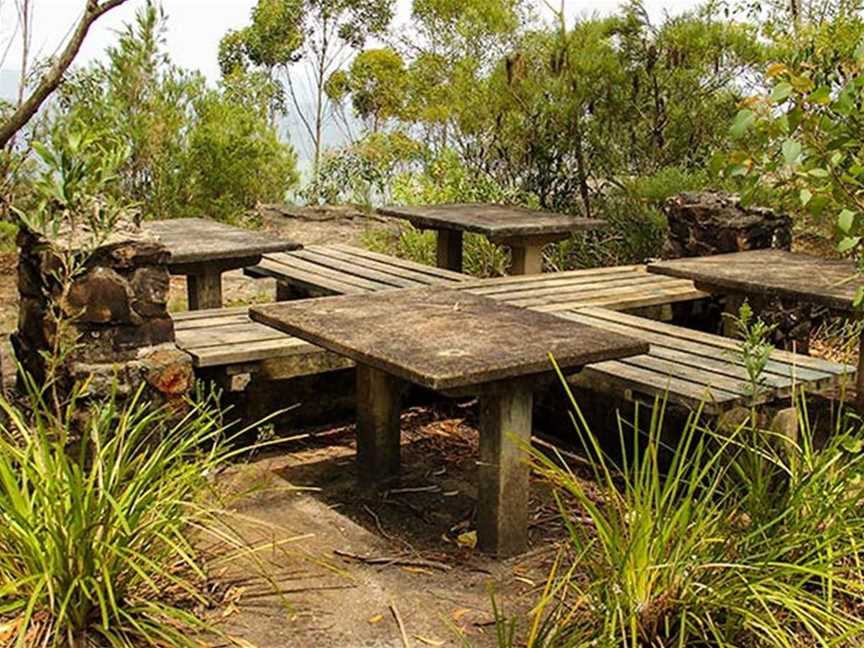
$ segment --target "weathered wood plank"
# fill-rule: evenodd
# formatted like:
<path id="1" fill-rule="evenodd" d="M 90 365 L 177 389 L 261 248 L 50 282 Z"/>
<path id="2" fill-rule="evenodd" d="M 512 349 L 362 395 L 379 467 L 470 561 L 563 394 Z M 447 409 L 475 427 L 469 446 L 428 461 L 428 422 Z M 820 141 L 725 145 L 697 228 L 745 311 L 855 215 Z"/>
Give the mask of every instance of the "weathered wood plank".
<path id="1" fill-rule="evenodd" d="M 470 276 L 440 268 L 419 263 L 398 257 L 383 254 L 375 252 L 362 248 L 341 244 L 331 244 L 333 245 L 321 246 L 330 249 L 334 249 L 350 255 L 376 261 L 399 268 L 407 269 L 455 281 L 467 281 L 471 279 Z"/>
<path id="2" fill-rule="evenodd" d="M 367 264 L 360 264 L 356 262 L 343 260 L 330 255 L 326 255 L 314 250 L 304 250 L 282 255 L 281 259 L 283 263 L 290 259 L 303 259 L 329 269 L 343 273 L 348 277 L 356 277 L 381 283 L 391 287 L 402 288 L 416 287 L 429 284 L 431 282 L 418 280 L 393 273 L 383 272 L 371 267 Z"/>
<path id="3" fill-rule="evenodd" d="M 417 285 L 428 285 L 440 283 L 454 283 L 468 279 L 468 276 L 460 273 L 453 273 L 460 279 L 454 279 L 449 276 L 425 272 L 424 268 L 436 269 L 429 266 L 423 266 L 419 264 L 414 264 L 410 267 L 385 263 L 379 260 L 362 256 L 356 256 L 342 251 L 334 246 L 310 246 L 304 250 L 320 254 L 322 258 L 329 258 L 385 274 L 395 276 L 403 279 L 414 280 Z"/>

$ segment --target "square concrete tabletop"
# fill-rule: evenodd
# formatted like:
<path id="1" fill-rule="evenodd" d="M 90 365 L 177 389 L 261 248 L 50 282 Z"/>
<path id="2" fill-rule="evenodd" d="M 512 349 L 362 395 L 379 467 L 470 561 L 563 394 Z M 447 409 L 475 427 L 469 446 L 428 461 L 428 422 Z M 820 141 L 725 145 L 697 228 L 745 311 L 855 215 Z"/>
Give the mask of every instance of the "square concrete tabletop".
<path id="1" fill-rule="evenodd" d="M 242 260 L 264 254 L 298 249 L 303 246 L 295 242 L 279 239 L 268 233 L 249 230 L 202 218 L 180 218 L 145 222 L 143 227 L 158 236 L 171 253 L 170 265 L 185 265 L 238 259 Z"/>
<path id="2" fill-rule="evenodd" d="M 495 241 L 513 238 L 546 235 L 564 234 L 601 228 L 607 225 L 606 221 L 510 206 L 487 204 L 445 204 L 426 206 L 385 206 L 377 210 L 381 215 L 400 218 L 422 228 L 473 232 L 482 234 Z"/>
<path id="3" fill-rule="evenodd" d="M 747 294 L 786 298 L 822 305 L 842 311 L 852 311 L 855 292 L 864 285 L 864 280 L 849 260 L 829 259 L 781 250 L 767 249 L 724 254 L 705 257 L 685 258 L 648 264 L 648 272 L 693 280 L 699 288 L 716 293 Z"/>
<path id="4" fill-rule="evenodd" d="M 249 310 L 253 319 L 397 377 L 437 391 L 455 390 L 525 376 L 551 372 L 549 353 L 563 369 L 647 352 L 647 344 L 641 341 L 546 314 L 504 304 L 491 299 L 442 287 L 384 291 L 372 294 L 342 296 L 254 307 Z"/>

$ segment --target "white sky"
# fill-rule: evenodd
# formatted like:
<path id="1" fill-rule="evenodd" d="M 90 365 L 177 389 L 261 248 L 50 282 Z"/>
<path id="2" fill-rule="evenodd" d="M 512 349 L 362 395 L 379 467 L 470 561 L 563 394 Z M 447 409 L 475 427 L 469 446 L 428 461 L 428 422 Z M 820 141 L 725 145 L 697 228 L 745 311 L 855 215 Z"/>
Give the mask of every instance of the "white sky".
<path id="1" fill-rule="evenodd" d="M 246 24 L 255 0 L 161 0 L 168 17 L 168 47 L 173 60 L 184 67 L 202 70 L 211 80 L 219 76 L 216 56 L 219 41 L 226 31 Z M 35 23 L 33 47 L 38 55 L 47 56 L 55 52 L 80 13 L 86 0 L 31 0 L 35 6 Z M 79 63 L 98 57 L 113 40 L 112 32 L 131 19 L 137 9 L 144 5 L 144 0 L 130 0 L 127 4 L 111 12 L 95 25 L 82 50 Z M 604 13 L 615 9 L 619 4 L 619 0 L 563 0 L 566 14 L 569 18 L 582 13 Z M 0 0 L 0 57 L 15 25 L 12 0 Z M 651 16 L 661 16 L 665 10 L 674 13 L 693 7 L 696 0 L 645 0 Z M 2 67 L 10 71 L 19 68 L 20 51 L 13 47 Z M 397 0 L 400 17 L 406 17 L 410 9 L 411 0 Z M 548 12 L 544 0 L 534 0 L 541 12 Z M 560 0 L 550 0 L 555 6 Z"/>

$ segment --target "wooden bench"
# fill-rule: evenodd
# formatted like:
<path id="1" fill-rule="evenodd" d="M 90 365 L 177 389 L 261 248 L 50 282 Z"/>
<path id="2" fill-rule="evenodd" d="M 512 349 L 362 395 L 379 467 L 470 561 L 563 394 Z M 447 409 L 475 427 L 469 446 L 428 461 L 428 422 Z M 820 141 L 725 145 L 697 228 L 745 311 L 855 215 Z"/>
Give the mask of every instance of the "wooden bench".
<path id="1" fill-rule="evenodd" d="M 731 407 L 751 402 L 744 367 L 734 354 L 737 341 L 607 309 L 590 306 L 555 314 L 611 331 L 638 337 L 650 343 L 649 353 L 624 360 L 592 364 L 571 379 L 577 384 L 607 391 L 630 400 L 651 400 L 657 395 L 668 394 L 669 401 L 692 408 L 704 401 L 707 412 L 716 414 Z M 218 370 L 229 376 L 253 373 L 267 380 L 278 380 L 312 375 L 353 366 L 350 361 L 271 328 L 251 321 L 245 307 L 180 314 L 175 319 L 178 345 L 192 355 L 196 368 L 207 371 Z M 788 398 L 797 385 L 812 391 L 835 389 L 844 384 L 854 384 L 854 367 L 778 350 L 773 353 L 755 401 L 761 403 Z"/>
<path id="2" fill-rule="evenodd" d="M 277 302 L 291 299 L 371 292 L 385 289 L 419 287 L 441 283 L 450 284 L 470 280 L 467 275 L 369 251 L 361 248 L 338 244 L 334 245 L 313 245 L 292 253 L 277 253 L 265 255 L 259 263 L 244 270 L 245 275 L 255 278 L 274 278 L 277 282 Z"/>
<path id="3" fill-rule="evenodd" d="M 738 405 L 763 404 L 788 399 L 801 386 L 811 392 L 831 390 L 854 385 L 855 368 L 814 357 L 777 350 L 773 352 L 763 374 L 763 382 L 752 400 L 744 364 L 735 352 L 740 348 L 736 340 L 605 309 L 591 307 L 557 314 L 571 320 L 639 338 L 651 344 L 649 353 L 617 361 L 601 362 L 586 367 L 583 372 L 568 379 L 572 384 L 598 391 L 610 392 L 626 399 L 651 401 L 656 396 L 668 396 L 669 401 L 692 409 L 703 402 L 706 413 L 717 414 Z"/>
<path id="4" fill-rule="evenodd" d="M 643 264 L 491 279 L 477 279 L 466 275 L 344 245 L 309 246 L 303 250 L 265 255 L 259 264 L 245 270 L 247 275 L 258 278 L 269 277 L 277 280 L 277 300 L 372 292 L 380 290 L 441 284 L 542 311 L 553 312 L 589 305 L 601 306 L 618 310 L 631 310 L 667 306 L 671 304 L 705 298 L 706 294 L 696 289 L 690 281 L 648 274 Z"/>

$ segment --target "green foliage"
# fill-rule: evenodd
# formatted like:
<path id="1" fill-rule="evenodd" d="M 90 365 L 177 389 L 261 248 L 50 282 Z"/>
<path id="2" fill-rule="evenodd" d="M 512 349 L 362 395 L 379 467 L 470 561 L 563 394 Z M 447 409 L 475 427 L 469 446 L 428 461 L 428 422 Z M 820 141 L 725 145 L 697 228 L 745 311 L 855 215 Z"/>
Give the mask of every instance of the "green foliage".
<path id="1" fill-rule="evenodd" d="M 806 213 L 810 218 L 803 226 L 839 237 L 838 251 L 860 256 L 863 230 L 861 214 L 864 210 L 864 150 L 862 146 L 862 101 L 864 97 L 864 82 L 860 73 L 864 64 L 864 21 L 856 16 L 804 27 L 795 35 L 779 42 L 776 51 L 777 60 L 765 71 L 771 82 L 770 92 L 751 97 L 744 102 L 731 125 L 730 134 L 737 140 L 738 148 L 715 163 L 726 175 L 741 180 L 746 198 L 766 184 L 774 189 L 782 205 L 796 213 Z M 864 298 L 863 291 L 856 300 L 860 303 Z"/>
<path id="2" fill-rule="evenodd" d="M 748 390 L 751 397 L 755 397 L 764 381 L 764 372 L 774 348 L 770 341 L 770 337 L 774 328 L 755 316 L 749 304 L 746 300 L 741 304 L 737 316 L 729 313 L 723 315 L 730 319 L 734 325 L 741 342 L 734 353 L 735 358 L 740 360 L 746 371 L 748 380 Z"/>
<path id="3" fill-rule="evenodd" d="M 14 252 L 16 249 L 16 243 L 18 228 L 15 223 L 0 221 L 0 253 Z"/>
<path id="4" fill-rule="evenodd" d="M 317 179 L 304 189 L 303 195 L 308 201 L 333 204 L 352 203 L 362 205 L 371 209 L 373 202 L 390 202 L 393 181 L 402 170 L 407 168 L 420 157 L 421 149 L 419 144 L 401 131 L 371 133 L 352 145 L 330 152 L 323 158 Z"/>
<path id="5" fill-rule="evenodd" d="M 129 149 L 129 157 L 119 171 L 119 189 L 126 198 L 139 202 L 146 217 L 206 216 L 228 221 L 237 219 L 258 202 L 281 200 L 297 179 L 293 149 L 280 141 L 267 115 L 273 100 L 273 86 L 261 75 L 237 73 L 225 78 L 217 89 L 206 88 L 203 78 L 175 67 L 164 52 L 163 16 L 150 5 L 138 13 L 135 23 L 121 32 L 117 46 L 108 50 L 108 61 L 76 75 L 62 89 L 55 127 L 63 129 L 79 123 L 92 132 L 106 132 Z"/>
<path id="6" fill-rule="evenodd" d="M 390 48 L 364 50 L 354 58 L 348 73 L 330 78 L 328 85 L 328 93 L 331 99 L 339 101 L 346 95 L 350 94 L 353 108 L 358 115 L 370 123 L 372 132 L 377 132 L 390 118 L 397 118 L 403 115 L 408 83 L 408 79 L 402 58 L 396 51 Z"/>
<path id="7" fill-rule="evenodd" d="M 802 434 L 800 443 L 783 439 L 782 448 L 774 435 L 748 420 L 728 435 L 719 435 L 702 423 L 698 412 L 692 415 L 683 430 L 666 430 L 664 403 L 656 403 L 647 428 L 620 423 L 621 461 L 616 463 L 605 453 L 579 413 L 573 397 L 574 424 L 594 469 L 590 484 L 565 467 L 563 460 L 534 452 L 535 465 L 541 474 L 555 484 L 573 552 L 570 569 L 561 557 L 532 613 L 528 636 L 516 643 L 515 634 L 502 631 L 502 645 L 554 648 L 591 646 L 749 646 L 848 645 L 863 632 L 858 539 L 864 522 L 858 503 L 864 458 L 860 431 L 850 429 L 835 435 L 820 449 L 814 445 L 804 406 L 800 407 Z M 754 503 L 747 478 L 757 464 L 768 486 Z M 663 443 L 668 437 L 677 439 L 673 449 Z M 589 522 L 573 517 L 574 509 Z"/>
<path id="8" fill-rule="evenodd" d="M 210 477 L 229 457 L 218 410 L 209 399 L 190 404 L 187 413 L 149 406 L 139 394 L 122 406 L 112 398 L 91 408 L 79 436 L 72 436 L 75 425 L 69 415 L 58 415 L 41 400 L 41 389 L 31 385 L 33 395 L 29 411 L 0 399 L 0 515 L 5 530 L 0 535 L 0 617 L 12 620 L 14 646 L 34 646 L 41 631 L 40 646 L 89 645 L 91 640 L 128 648 L 141 645 L 198 646 L 192 632 L 206 627 L 191 608 L 209 603 L 199 585 L 205 569 L 189 534 L 194 530 L 209 536 L 222 536 L 220 514 L 209 505 Z"/>

